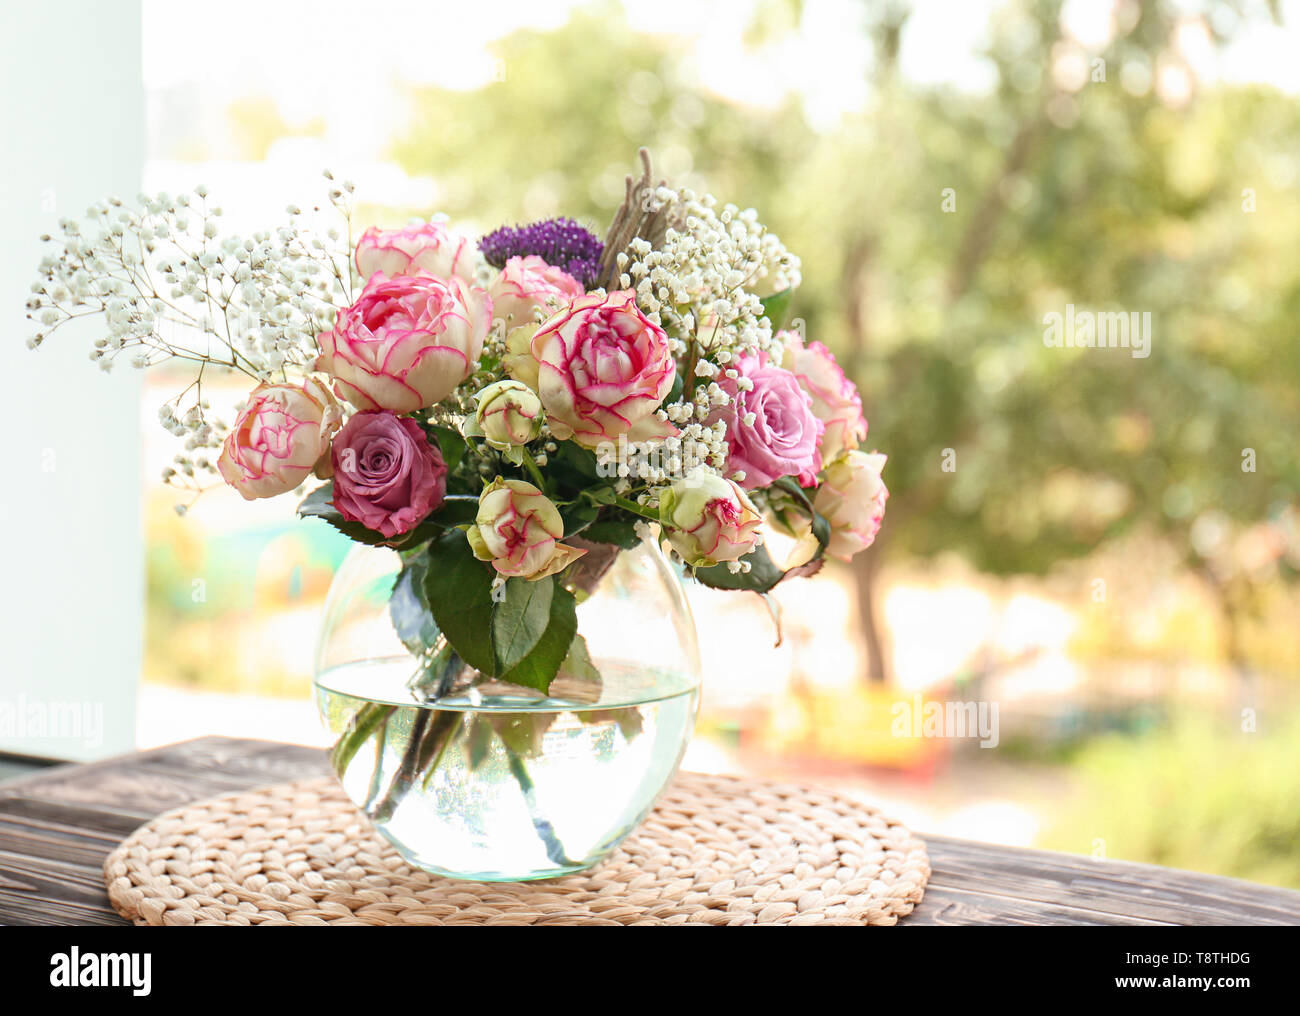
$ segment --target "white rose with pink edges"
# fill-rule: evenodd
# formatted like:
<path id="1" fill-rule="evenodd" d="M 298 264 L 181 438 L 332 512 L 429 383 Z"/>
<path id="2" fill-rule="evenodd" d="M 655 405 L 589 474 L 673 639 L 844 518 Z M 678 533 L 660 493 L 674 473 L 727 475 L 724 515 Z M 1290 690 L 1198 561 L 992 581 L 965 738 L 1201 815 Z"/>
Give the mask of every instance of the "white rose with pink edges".
<path id="1" fill-rule="evenodd" d="M 475 250 L 470 240 L 451 231 L 443 222 L 437 220 L 388 230 L 372 227 L 364 232 L 355 247 L 355 261 L 358 272 L 366 279 L 381 273 L 389 277 L 422 272 L 445 279 L 457 276 L 468 282 L 474 281 Z"/>
<path id="2" fill-rule="evenodd" d="M 370 277 L 357 301 L 339 312 L 333 328 L 316 336 L 320 352 L 314 367 L 334 377 L 337 394 L 360 410 L 385 409 L 405 414 L 438 403 L 471 375 L 481 354 L 491 319 L 491 302 L 485 291 L 454 276 L 446 280 L 423 274 L 388 277 L 381 273 Z"/>
<path id="3" fill-rule="evenodd" d="M 831 537 L 826 553 L 845 561 L 872 544 L 882 524 L 889 493 L 881 476 L 887 457 L 877 452 L 867 453 L 854 450 L 841 455 L 823 471 L 813 502 L 815 510 L 827 519 L 831 527 Z"/>
<path id="4" fill-rule="evenodd" d="M 785 352 L 781 365 L 795 375 L 800 385 L 811 397 L 813 414 L 824 424 L 824 433 L 818 446 L 823 463 L 828 463 L 844 451 L 856 449 L 867 434 L 868 424 L 862 413 L 861 398 L 855 385 L 848 379 L 828 348 L 820 342 L 806 344 L 799 332 L 785 331 L 777 335 L 785 341 Z"/>
<path id="5" fill-rule="evenodd" d="M 541 309 L 543 319 L 585 294 L 580 283 L 565 271 L 549 264 L 538 255 L 510 257 L 488 290 L 492 298 L 494 318 L 507 322 L 510 327 L 534 323 L 536 310 Z"/>

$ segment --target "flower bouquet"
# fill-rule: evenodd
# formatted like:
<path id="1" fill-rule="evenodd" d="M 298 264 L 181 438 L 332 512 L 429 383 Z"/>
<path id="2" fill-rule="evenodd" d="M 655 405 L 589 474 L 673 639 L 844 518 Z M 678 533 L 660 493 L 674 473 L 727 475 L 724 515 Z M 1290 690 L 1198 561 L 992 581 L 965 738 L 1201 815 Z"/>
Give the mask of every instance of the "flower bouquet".
<path id="1" fill-rule="evenodd" d="M 712 587 L 765 594 L 788 576 L 814 573 L 826 554 L 846 559 L 871 544 L 885 511 L 884 456 L 858 450 L 868 431 L 857 392 L 825 347 L 784 326 L 800 265 L 753 213 L 655 181 L 646 152 L 603 239 L 569 218 L 493 230 L 475 245 L 440 219 L 345 239 L 353 187 L 326 174 L 341 227 L 322 231 L 293 205 L 286 225 L 247 237 L 222 234 L 206 191 L 141 198 L 134 209 L 113 198 L 89 209 L 86 228 L 67 220 L 32 289 L 33 348 L 71 319 L 97 315 L 106 327 L 90 355 L 106 371 L 123 357 L 140 369 L 178 360 L 195 364 L 194 380 L 161 410 L 161 423 L 185 442 L 163 480 L 196 495 L 217 475 L 249 500 L 308 488 L 298 513 L 327 522 L 359 545 L 331 589 L 316 685 L 322 713 L 337 738 L 332 763 L 349 794 L 411 861 L 457 877 L 539 878 L 595 864 L 644 816 L 677 767 L 694 721 L 699 680 L 693 625 L 680 591 L 681 573 Z M 214 414 L 202 386 L 216 369 L 246 374 L 253 388 L 229 425 Z M 782 533 L 783 554 L 772 553 L 764 534 Z"/>

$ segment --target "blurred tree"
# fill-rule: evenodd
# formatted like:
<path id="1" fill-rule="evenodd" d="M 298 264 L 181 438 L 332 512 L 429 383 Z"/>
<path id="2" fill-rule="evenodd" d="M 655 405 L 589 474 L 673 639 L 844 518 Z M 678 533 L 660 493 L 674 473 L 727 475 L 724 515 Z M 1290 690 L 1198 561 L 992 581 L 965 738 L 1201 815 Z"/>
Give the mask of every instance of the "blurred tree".
<path id="1" fill-rule="evenodd" d="M 1207 2 L 1204 19 L 1160 5 L 1119 4 L 1110 42 L 1088 50 L 1063 29 L 1060 0 L 1020 0 L 997 8 L 985 57 L 994 74 L 988 93 L 919 86 L 898 74 L 909 8 L 897 2 L 863 8 L 861 27 L 876 47 L 869 107 L 816 134 L 793 96 L 777 109 L 754 108 L 703 92 L 677 39 L 633 34 L 615 6 L 579 12 L 559 31 L 516 33 L 500 43 L 501 79 L 473 92 L 422 91 L 416 120 L 396 151 L 406 168 L 435 176 L 446 190 L 441 209 L 489 228 L 505 221 L 568 213 L 601 229 L 617 202 L 636 147 L 648 144 L 667 177 L 754 207 L 804 260 L 804 283 L 795 305 L 810 335 L 834 348 L 863 388 L 873 446 L 888 452 L 889 520 L 876 547 L 855 562 L 871 676 L 883 679 L 887 654 L 876 621 L 873 589 L 883 551 L 929 556 L 956 550 L 985 571 L 1040 573 L 1135 529 L 1169 540 L 1214 589 L 1224 613 L 1227 654 L 1242 663 L 1236 630 L 1250 603 L 1248 574 L 1206 550 L 1207 517 L 1244 527 L 1283 512 L 1300 491 L 1300 347 L 1294 341 L 1300 270 L 1292 239 L 1300 226 L 1300 110 L 1272 89 L 1221 86 L 1200 94 L 1174 39 L 1190 20 L 1218 43 L 1248 16 L 1241 3 Z M 1068 303 L 1081 311 L 1151 313 L 1150 356 L 1134 357 L 1130 349 L 1067 349 L 1044 345 L 1045 314 L 1066 314 Z M 763 2 L 749 39 L 759 50 L 801 16 L 801 4 Z"/>
<path id="2" fill-rule="evenodd" d="M 407 169 L 434 176 L 445 191 L 438 210 L 482 223 L 485 230 L 503 223 L 564 214 L 586 222 L 601 233 L 623 195 L 625 175 L 635 170 L 635 152 L 643 144 L 655 154 L 656 170 L 675 182 L 711 191 L 739 204 L 756 204 L 773 191 L 814 142 L 795 98 L 775 110 L 757 111 L 705 94 L 691 76 L 689 63 L 675 39 L 634 35 L 618 5 L 605 4 L 577 11 L 564 27 L 550 32 L 521 31 L 497 44 L 498 80 L 468 93 L 428 87 L 415 95 L 415 120 L 394 154 Z"/>
<path id="3" fill-rule="evenodd" d="M 874 675 L 885 673 L 874 622 L 872 589 L 884 546 L 923 556 L 957 549 L 985 572 L 1042 572 L 1141 525 L 1171 540 L 1213 588 L 1223 610 L 1226 654 L 1240 666 L 1238 628 L 1250 598 L 1240 569 L 1209 568 L 1192 534 L 1209 512 L 1247 524 L 1282 512 L 1300 489 L 1300 451 L 1290 436 L 1300 430 L 1300 363 L 1290 323 L 1300 277 L 1295 257 L 1284 249 L 1300 209 L 1286 186 L 1298 174 L 1300 123 L 1294 106 L 1269 89 L 1219 89 L 1179 106 L 1159 98 L 1148 69 L 1170 60 L 1171 20 L 1152 4 L 1096 58 L 1060 34 L 1060 4 L 1042 2 L 1002 7 L 988 52 L 999 86 L 989 98 L 915 87 L 898 79 L 884 57 L 871 109 L 820 140 L 817 152 L 791 175 L 798 212 L 786 238 L 807 262 L 801 304 L 813 332 L 831 339 L 863 386 L 874 444 L 889 452 L 890 519 L 876 548 L 854 560 Z M 1065 314 L 1068 303 L 1080 310 L 1151 312 L 1152 355 L 1136 359 L 1128 349 L 1051 349 L 1043 343 L 1046 312 Z"/>

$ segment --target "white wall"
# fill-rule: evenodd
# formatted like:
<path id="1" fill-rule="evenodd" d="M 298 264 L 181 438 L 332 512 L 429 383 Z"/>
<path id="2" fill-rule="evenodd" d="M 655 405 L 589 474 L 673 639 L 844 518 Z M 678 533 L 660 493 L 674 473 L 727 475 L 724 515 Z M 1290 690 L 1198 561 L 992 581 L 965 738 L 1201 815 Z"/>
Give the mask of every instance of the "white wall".
<path id="1" fill-rule="evenodd" d="M 92 758 L 132 749 L 142 646 L 144 581 L 140 505 L 139 380 L 125 362 L 107 376 L 87 358 L 95 330 L 63 328 L 37 352 L 24 346 L 33 329 L 23 309 L 41 252 L 40 233 L 55 233 L 59 217 L 80 218 L 88 203 L 113 193 L 132 201 L 140 188 L 145 143 L 139 0 L 60 0 L 46 3 L 0 0 L 4 24 L 0 36 L 0 236 L 0 448 L 0 751 L 73 759 Z"/>

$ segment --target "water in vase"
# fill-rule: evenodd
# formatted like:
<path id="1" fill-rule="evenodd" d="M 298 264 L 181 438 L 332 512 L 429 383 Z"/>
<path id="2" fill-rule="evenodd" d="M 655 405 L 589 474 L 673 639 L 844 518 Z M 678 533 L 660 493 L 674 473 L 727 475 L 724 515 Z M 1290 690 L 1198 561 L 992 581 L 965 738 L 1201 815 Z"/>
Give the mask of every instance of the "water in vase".
<path id="1" fill-rule="evenodd" d="M 334 757 L 343 788 L 407 860 L 427 870 L 463 878 L 508 881 L 549 877 L 588 867 L 603 858 L 645 815 L 679 763 L 694 725 L 699 687 L 693 680 L 631 668 L 603 668 L 599 697 L 528 697 L 526 693 L 482 694 L 475 690 L 426 705 L 417 704 L 405 685 L 412 671 L 409 657 L 353 663 L 326 671 L 316 678 L 317 705 L 332 734 L 351 743 Z"/>

